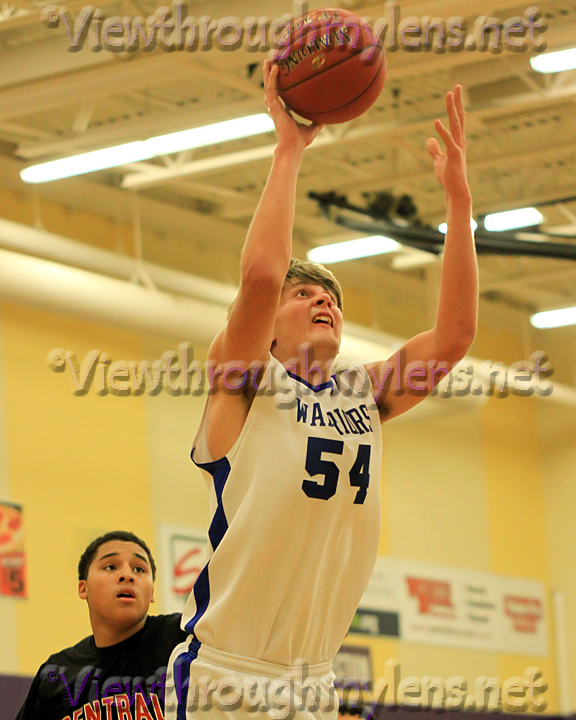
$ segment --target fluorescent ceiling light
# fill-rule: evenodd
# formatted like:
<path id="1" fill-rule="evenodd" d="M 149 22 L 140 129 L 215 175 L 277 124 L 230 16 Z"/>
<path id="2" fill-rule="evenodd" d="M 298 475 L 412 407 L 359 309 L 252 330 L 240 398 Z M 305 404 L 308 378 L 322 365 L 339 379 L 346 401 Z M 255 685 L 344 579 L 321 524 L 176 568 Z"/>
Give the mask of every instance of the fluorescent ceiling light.
<path id="1" fill-rule="evenodd" d="M 543 73 L 553 73 L 576 69 L 576 48 L 542 54 L 531 58 L 530 63 L 534 70 Z"/>
<path id="2" fill-rule="evenodd" d="M 23 181 L 30 183 L 41 183 L 119 166 L 125 164 L 149 159 L 163 155 L 206 146 L 268 132 L 274 129 L 273 121 L 267 114 L 262 113 L 254 115 L 187 130 L 150 138 L 144 141 L 137 141 L 113 147 L 81 154 L 32 166 L 21 171 L 20 175 Z"/>
<path id="3" fill-rule="evenodd" d="M 373 236 L 350 241 L 346 241 L 314 248 L 307 253 L 308 259 L 312 261 L 327 264 L 365 257 L 397 251 L 401 247 L 399 243 L 392 239 L 381 236 Z"/>
<path id="4" fill-rule="evenodd" d="M 446 234 L 447 230 L 447 223 L 445 222 L 438 226 L 438 231 L 442 233 L 442 234 Z M 471 228 L 473 232 L 477 229 L 478 226 L 476 221 L 472 218 L 470 220 Z"/>
<path id="5" fill-rule="evenodd" d="M 530 317 L 530 321 L 533 326 L 540 329 L 553 328 L 576 324 L 576 307 L 540 312 Z"/>
<path id="6" fill-rule="evenodd" d="M 540 224 L 544 219 L 541 213 L 535 208 L 525 208 L 487 215 L 484 222 L 486 230 L 491 231 L 503 231 Z"/>

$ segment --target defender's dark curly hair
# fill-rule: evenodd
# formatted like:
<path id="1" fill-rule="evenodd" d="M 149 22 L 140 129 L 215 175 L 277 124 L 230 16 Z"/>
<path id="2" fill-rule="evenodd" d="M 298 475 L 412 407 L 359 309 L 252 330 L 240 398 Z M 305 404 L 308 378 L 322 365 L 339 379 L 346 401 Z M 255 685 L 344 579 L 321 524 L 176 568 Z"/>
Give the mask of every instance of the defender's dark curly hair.
<path id="1" fill-rule="evenodd" d="M 134 534 L 130 532 L 117 530 L 109 532 L 97 538 L 87 546 L 79 561 L 78 570 L 78 580 L 87 580 L 88 571 L 90 566 L 94 560 L 100 546 L 108 542 L 116 540 L 135 543 L 141 547 L 147 554 L 151 568 L 153 580 L 155 580 L 156 574 L 156 566 L 151 552 L 147 544 Z"/>

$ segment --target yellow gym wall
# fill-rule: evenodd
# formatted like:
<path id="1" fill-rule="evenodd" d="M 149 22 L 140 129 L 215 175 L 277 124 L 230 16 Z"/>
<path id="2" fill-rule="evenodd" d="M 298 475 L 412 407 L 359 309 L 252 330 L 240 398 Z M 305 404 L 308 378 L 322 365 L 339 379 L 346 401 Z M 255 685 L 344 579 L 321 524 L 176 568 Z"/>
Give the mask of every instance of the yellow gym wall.
<path id="1" fill-rule="evenodd" d="M 576 700 L 576 566 L 574 560 L 574 549 L 576 545 L 576 421 L 572 408 L 563 407 L 552 409 L 539 406 L 538 423 L 541 435 L 547 439 L 540 459 L 546 492 L 544 498 L 544 524 L 547 539 L 549 586 L 551 592 L 561 592 L 564 597 L 564 623 L 563 633 L 566 649 L 566 684 L 569 689 L 570 696 L 567 700 L 573 712 Z"/>
<path id="2" fill-rule="evenodd" d="M 140 339 L 128 333 L 5 303 L 1 308 L 4 345 L 6 436 L 11 498 L 24 505 L 29 599 L 17 603 L 18 642 L 20 671 L 30 673 L 38 663 L 38 656 L 70 644 L 89 633 L 85 605 L 75 595 L 77 562 L 80 553 L 91 539 L 109 529 L 128 528 L 146 538 L 154 538 L 152 516 L 144 397 L 99 397 L 93 391 L 84 397 L 73 396 L 66 373 L 55 374 L 47 368 L 46 355 L 53 348 L 73 350 L 81 361 L 89 349 L 100 348 L 117 357 L 139 358 L 142 352 Z"/>
<path id="3" fill-rule="evenodd" d="M 18 599 L 0 595 L 0 623 L 2 642 L 0 646 L 0 672 L 10 672 L 18 669 L 18 644 L 16 634 L 17 629 L 16 612 Z M 0 498 L 11 498 L 8 473 L 7 452 L 5 437 L 5 411 L 4 370 L 3 358 L 4 354 L 2 332 L 2 328 L 0 323 Z"/>
<path id="4" fill-rule="evenodd" d="M 33 674 L 50 653 L 73 643 L 90 632 L 85 604 L 76 597 L 76 566 L 80 552 L 95 535 L 114 528 L 127 528 L 146 538 L 155 552 L 159 523 L 208 527 L 208 496 L 202 478 L 189 459 L 190 446 L 205 400 L 189 396 L 98 397 L 92 389 L 85 397 L 73 397 L 66 374 L 50 371 L 45 358 L 53 347 L 75 351 L 79 361 L 94 347 L 107 352 L 115 360 L 153 360 L 179 343 L 169 338 L 147 337 L 59 315 L 5 303 L 0 306 L 0 497 L 24 504 L 29 596 L 25 601 L 0 597 L 0 623 L 4 642 L 0 646 L 0 671 Z M 467 413 L 425 420 L 398 419 L 384 428 L 382 555 L 537 579 L 551 589 L 565 588 L 568 614 L 576 617 L 576 573 L 566 569 L 566 556 L 576 544 L 576 531 L 570 517 L 576 507 L 573 477 L 576 446 L 569 437 L 564 446 L 547 450 L 541 447 L 541 408 L 536 399 L 510 397 L 500 400 L 491 398 L 482 406 Z M 520 674 L 531 665 L 540 666 L 550 684 L 548 713 L 559 709 L 552 633 L 547 658 L 501 654 L 350 636 L 346 642 L 372 646 L 375 677 L 384 676 L 384 664 L 391 656 L 400 662 L 402 675 L 464 676 L 471 684 L 480 674 L 505 678 Z M 43 202 L 41 217 L 51 231 L 113 249 L 122 245 L 130 229 L 83 213 L 72 213 Z M 511 333 L 497 333 L 482 325 L 472 354 L 510 363 L 526 356 L 524 341 Z M 31 204 L 13 194 L 0 194 L 0 205 L 10 210 L 10 219 L 30 224 L 33 216 Z M 570 649 L 572 666 L 576 668 L 576 644 Z M 576 621 L 571 620 L 571 634 L 576 641 Z M 206 349 L 195 349 L 200 361 Z M 163 611 L 158 601 L 154 612 Z"/>

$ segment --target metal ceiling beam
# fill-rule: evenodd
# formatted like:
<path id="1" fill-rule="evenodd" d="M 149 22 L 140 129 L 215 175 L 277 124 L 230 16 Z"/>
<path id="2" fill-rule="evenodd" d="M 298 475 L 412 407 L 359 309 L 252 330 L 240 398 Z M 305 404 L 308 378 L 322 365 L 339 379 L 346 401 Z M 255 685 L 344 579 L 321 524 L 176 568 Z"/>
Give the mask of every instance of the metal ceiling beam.
<path id="1" fill-rule="evenodd" d="M 202 160 L 193 161 L 173 169 L 159 168 L 148 173 L 129 174 L 123 179 L 122 188 L 132 188 L 150 186 L 190 175 L 213 172 L 229 166 L 249 163 L 271 157 L 274 148 L 271 144 L 267 149 L 260 148 L 216 156 Z M 337 140 L 339 146 L 378 134 L 386 145 L 395 144 L 396 138 L 416 133 L 429 128 L 432 133 L 433 117 L 405 123 L 400 122 L 377 124 L 353 128 Z M 477 119 L 484 119 L 506 110 L 516 101 L 523 109 L 540 105 L 543 101 L 550 102 L 554 100 L 561 94 L 576 94 L 576 84 L 553 91 L 553 98 L 548 94 L 544 99 L 540 93 L 527 93 L 511 99 L 506 98 L 492 102 L 487 106 L 468 109 L 468 116 Z M 541 150 L 534 150 L 529 153 L 524 152 L 482 160 L 469 164 L 470 171 L 490 166 L 496 166 L 527 157 L 539 157 L 546 153 L 567 152 L 576 149 L 573 142 L 562 146 L 556 146 Z M 316 139 L 307 152 L 319 151 L 326 146 L 335 142 L 334 136 L 323 134 Z M 377 190 L 382 184 L 381 178 L 367 183 L 355 183 L 355 189 L 361 191 Z M 422 172 L 412 175 L 401 174 L 394 178 L 388 178 L 387 181 L 401 180 L 403 181 L 422 177 Z M 334 189 L 344 189 L 349 187 L 349 179 L 345 178 L 339 183 L 335 183 Z"/>
<path id="2" fill-rule="evenodd" d="M 480 291 L 482 295 L 497 293 L 501 296 L 505 296 L 521 302 L 537 311 L 562 307 L 570 303 L 570 299 L 558 293 L 555 293 L 532 287 L 528 287 L 519 283 L 500 290 L 493 290 L 489 291 L 482 287 Z"/>
<path id="3" fill-rule="evenodd" d="M 0 186 L 25 194 L 32 192 L 39 198 L 59 204 L 64 207 L 81 209 L 108 218 L 116 222 L 133 223 L 132 203 L 127 202 L 126 193 L 118 189 L 94 182 L 86 178 L 74 178 L 31 187 L 24 184 L 19 177 L 19 172 L 25 165 L 19 161 L 5 157 L 0 164 Z M 149 198 L 141 195 L 139 203 L 143 227 L 163 235 L 167 233 L 177 238 L 183 238 L 190 242 L 201 241 L 211 245 L 217 237 L 220 246 L 226 251 L 239 253 L 245 238 L 245 229 L 239 225 Z"/>
<path id="4" fill-rule="evenodd" d="M 15 123 L 7 121 L 0 121 L 0 133 L 6 133 L 17 138 L 25 137 L 26 138 L 42 139 L 43 141 L 52 140 L 54 135 L 44 130 L 23 125 L 19 123 Z"/>
<path id="5" fill-rule="evenodd" d="M 156 73 L 151 71 L 155 61 L 173 70 L 183 61 L 188 72 L 192 69 L 222 84 L 237 88 L 259 99 L 262 91 L 257 85 L 241 77 L 197 63 L 180 53 L 171 54 L 174 63 L 165 63 L 167 54 L 157 51 L 155 58 L 139 59 L 128 64 L 135 66 L 127 70 L 117 70 L 123 65 L 122 61 L 114 63 L 115 67 L 110 69 L 111 77 L 100 83 L 97 72 L 88 77 L 85 70 L 77 76 L 49 80 L 42 84 L 44 88 L 34 84 L 21 88 L 13 88 L 0 94 L 0 119 L 21 115 L 28 105 L 36 111 L 50 109 L 69 102 L 78 102 L 90 100 L 87 91 L 93 89 L 102 97 L 108 94 L 152 84 L 156 81 Z M 390 76 L 396 79 L 422 73 L 424 62 L 427 73 L 437 62 L 439 70 L 454 65 L 463 70 L 462 65 L 469 62 L 475 65 L 484 65 L 489 60 L 496 66 L 500 57 L 487 53 L 461 53 L 438 56 L 433 53 L 421 53 L 417 54 L 397 53 L 391 60 Z M 19 154 L 24 157 L 38 157 L 53 153 L 68 152 L 65 146 L 66 140 L 62 140 L 60 145 L 54 147 L 23 145 L 19 148 Z M 432 5 L 417 3 L 409 6 L 409 12 L 418 14 L 420 10 L 433 14 L 457 8 L 458 3 L 443 1 Z M 568 27 L 555 28 L 553 34 L 573 36 L 574 24 L 568 21 Z M 505 56 L 505 62 L 517 64 L 520 71 L 522 62 L 527 64 L 527 56 Z M 235 53 L 244 65 L 250 60 L 260 60 L 259 54 Z M 89 144 L 78 145 L 78 138 L 71 138 L 71 150 L 80 147 L 94 149 Z M 69 62 L 71 53 L 61 53 L 61 42 L 57 42 L 60 57 Z M 467 14 L 480 10 L 482 3 L 478 2 L 477 7 L 467 6 Z M 222 60 L 229 64 L 231 53 L 218 53 Z M 210 2 L 205 9 L 213 6 L 221 14 L 225 7 Z M 28 54 L 25 63 L 17 63 L 22 67 L 30 67 L 30 58 Z M 41 57 L 43 72 L 47 66 L 45 54 Z M 77 53 L 76 57 L 84 63 L 81 57 L 95 54 Z M 135 132 L 128 122 L 126 129 L 127 133 Z M 563 89 L 558 88 L 555 97 L 561 97 Z M 113 131 L 115 137 L 120 138 L 120 132 Z M 563 95 L 570 95 L 571 91 L 564 90 Z M 142 72 L 142 77 L 137 79 L 138 70 Z M 147 66 L 138 63 L 149 62 Z M 101 56 L 111 56 L 103 52 Z M 106 129 L 101 129 L 104 136 Z"/>
<path id="6" fill-rule="evenodd" d="M 475 211 L 477 215 L 492 213 L 513 209 L 516 207 L 524 207 L 537 205 L 541 202 L 550 202 L 555 200 L 560 196 L 574 190 L 574 183 L 566 187 L 561 186 L 553 187 L 547 186 L 542 188 L 539 192 L 531 194 L 524 194 L 513 200 L 509 199 L 493 199 L 488 202 L 482 199 L 475 201 Z M 434 218 L 435 220 L 444 221 L 445 215 L 445 209 L 443 208 L 430 209 L 427 218 Z"/>
<path id="7" fill-rule="evenodd" d="M 576 276 L 576 267 L 572 264 L 566 269 L 543 273 L 489 282 L 481 289 L 486 292 L 504 290 L 517 287 L 520 283 L 531 287 L 535 284 L 550 282 L 555 282 L 568 279 L 573 280 Z"/>
<path id="8" fill-rule="evenodd" d="M 276 148 L 276 143 L 215 156 L 190 162 L 170 168 L 160 166 L 148 169 L 143 172 L 133 173 L 126 175 L 120 186 L 125 189 L 132 189 L 148 187 L 179 179 L 180 178 L 202 173 L 207 173 L 225 168 L 271 158 Z"/>
<path id="9" fill-rule="evenodd" d="M 504 155 L 500 154 L 492 157 L 475 160 L 469 160 L 468 165 L 469 174 L 472 179 L 475 172 L 486 168 L 510 165 L 515 162 L 520 162 L 524 160 L 542 158 L 559 154 L 565 154 L 576 150 L 576 140 L 566 143 L 553 145 L 543 148 L 534 149 L 530 151 L 519 151 Z M 408 182 L 419 179 L 423 179 L 426 175 L 433 179 L 434 174 L 431 168 L 426 172 L 420 171 L 408 174 L 402 173 L 385 179 L 388 184 L 396 182 Z M 356 192 L 364 192 L 375 191 L 382 188 L 382 179 L 375 179 L 368 183 L 355 183 L 354 188 Z M 333 190 L 346 190 L 349 186 L 349 182 L 344 180 L 333 185 Z M 381 141 L 387 144 L 394 143 L 393 135 L 387 134 Z M 484 117 L 484 111 L 478 111 L 478 117 Z M 467 114 L 471 115 L 476 112 L 471 109 Z M 426 122 L 427 126 L 431 127 L 430 122 Z M 576 92 L 576 85 L 573 90 Z"/>
<path id="10" fill-rule="evenodd" d="M 121 185 L 125 189 L 131 189 L 147 187 L 189 176 L 217 171 L 229 167 L 260 161 L 272 157 L 277 144 L 273 143 L 240 151 L 218 155 L 203 159 L 189 162 L 170 168 L 159 167 L 141 172 L 126 175 Z M 344 138 L 348 141 L 356 141 L 374 134 L 380 126 L 365 126 L 350 130 Z M 316 139 L 312 147 L 317 149 L 341 142 L 341 139 L 328 131 L 323 131 Z"/>
<path id="11" fill-rule="evenodd" d="M 439 54 L 432 52 L 425 52 L 411 53 L 399 51 L 394 54 L 388 53 L 388 77 L 398 80 L 422 74 L 452 70 L 455 74 L 455 79 L 459 80 L 458 73 L 468 65 L 477 65 L 483 67 L 490 65 L 495 65 L 503 59 L 509 59 L 516 64 L 518 58 L 522 58 L 526 69 L 530 71 L 529 58 L 531 54 L 527 52 L 515 54 L 505 51 L 500 54 L 495 54 L 488 52 L 463 52 Z M 548 49 L 553 49 L 569 43 L 574 43 L 576 24 L 576 19 L 566 19 L 562 25 L 551 26 L 544 36 L 548 43 Z M 429 12 L 423 14 L 433 14 Z"/>
<path id="12" fill-rule="evenodd" d="M 73 53 L 67 52 L 63 38 L 56 32 L 53 35 L 11 48 L 3 48 L 0 57 L 0 106 L 10 102 L 10 98 L 15 98 L 18 104 L 11 108 L 11 112 L 0 110 L 0 118 L 4 119 L 26 115 L 37 110 L 34 104 L 34 91 L 38 92 L 44 83 L 49 83 L 53 89 L 59 85 L 66 85 L 66 78 L 58 77 L 60 73 L 80 71 L 86 68 L 99 68 L 112 64 L 117 60 L 112 53 L 92 53 L 87 48 L 82 52 Z M 74 96 L 69 96 L 67 102 L 74 102 Z M 34 83 L 34 89 L 24 83 Z M 51 108 L 64 103 L 59 102 L 51 106 Z M 37 19 L 39 25 L 41 20 Z"/>
<path id="13" fill-rule="evenodd" d="M 310 192 L 309 197 L 318 202 L 319 208 L 324 215 L 338 226 L 368 234 L 380 234 L 392 238 L 405 245 L 437 254 L 443 251 L 444 235 L 438 231 L 427 228 L 412 226 L 404 227 L 385 218 L 372 217 L 368 209 L 354 204 L 345 199 L 332 197 L 331 193 L 324 195 Z M 547 258 L 576 261 L 576 244 L 556 242 L 546 235 L 542 236 L 540 240 L 528 239 L 519 231 L 491 232 L 478 228 L 475 233 L 477 254 L 486 254 Z"/>
<path id="14" fill-rule="evenodd" d="M 190 75 L 215 87 L 227 88 L 243 92 L 247 97 L 252 99 L 214 107 L 198 106 L 172 109 L 168 112 L 159 112 L 150 116 L 117 122 L 107 127 L 94 128 L 86 131 L 80 136 L 72 134 L 49 143 L 22 143 L 15 152 L 19 157 L 30 158 L 53 156 L 84 150 L 93 150 L 119 143 L 147 138 L 155 134 L 160 134 L 234 118 L 263 111 L 263 92 L 260 87 L 246 79 L 215 70 L 200 62 L 185 58 L 176 65 L 177 73 Z M 122 89 L 128 93 L 135 90 L 135 84 L 130 80 Z M 149 80 L 146 85 L 153 84 L 154 78 L 147 73 Z M 116 79 L 115 93 L 121 80 Z"/>
<path id="15" fill-rule="evenodd" d="M 16 149 L 16 155 L 26 159 L 44 158 L 70 155 L 85 151 L 109 147 L 126 142 L 143 139 L 157 135 L 163 134 L 252 114 L 262 111 L 262 103 L 254 100 L 250 100 L 229 105 L 226 104 L 214 107 L 199 107 L 195 106 L 180 108 L 169 113 L 159 112 L 150 115 L 87 130 L 81 135 L 62 138 L 53 141 L 37 143 L 23 143 Z"/>
<path id="16" fill-rule="evenodd" d="M 516 167 L 523 162 L 530 162 L 544 158 L 559 156 L 565 156 L 570 153 L 576 152 L 576 140 L 570 142 L 543 147 L 526 151 L 519 151 L 510 153 L 506 155 L 497 155 L 468 162 L 468 175 L 472 177 L 474 173 L 490 168 L 509 167 Z M 400 180 L 405 181 L 410 181 L 418 178 L 422 178 L 427 175 L 431 178 L 435 177 L 433 169 L 431 167 L 428 172 L 421 172 L 409 174 L 399 175 L 395 178 L 391 178 L 391 182 Z M 339 185 L 336 189 L 346 186 Z"/>
<path id="17" fill-rule="evenodd" d="M 103 64 L 61 77 L 56 76 L 0 91 L 0 120 L 13 118 L 54 109 L 62 105 L 72 104 L 76 105 L 113 95 L 120 94 L 137 88 L 163 83 L 169 75 L 172 79 L 179 74 L 192 71 L 192 62 L 189 56 L 175 53 L 165 53 L 160 51 L 148 57 L 129 60 L 122 59 L 111 53 L 82 53 L 70 54 L 63 51 L 62 44 L 60 40 L 55 43 L 64 57 L 86 55 L 105 58 Z M 4 54 L 2 54 L 0 69 L 2 69 Z"/>
<path id="18" fill-rule="evenodd" d="M 499 57 L 488 53 L 449 53 L 440 56 L 433 53 L 389 53 L 390 75 L 397 79 L 438 69 L 444 69 L 474 63 L 498 62 Z M 263 54 L 241 51 L 234 53 L 221 53 L 213 51 L 210 58 L 205 58 L 206 64 L 215 64 L 228 71 L 263 59 Z M 39 96 L 38 87 L 27 87 L 16 97 L 0 95 L 0 118 L 12 117 Z M 60 62 L 65 63 L 62 70 L 69 70 L 81 65 L 86 66 L 95 59 L 100 62 L 106 59 L 118 60 L 123 57 L 108 53 L 62 53 L 62 37 L 54 38 L 55 43 L 60 49 Z M 70 78 L 58 78 L 50 89 L 56 100 L 48 106 L 45 101 L 34 109 L 50 109 L 59 105 L 78 101 L 78 86 L 69 87 Z M 231 13 L 242 17 L 240 10 L 243 6 L 247 15 L 256 15 L 258 7 L 249 7 L 248 3 L 239 4 L 230 2 L 222 5 L 220 1 L 203 4 L 203 12 L 217 18 L 225 12 L 227 4 L 231 5 Z M 431 4 L 419 3 L 409 6 L 409 13 L 445 15 L 443 11 L 458 12 L 458 2 L 441 2 Z M 46 54 L 39 55 L 39 61 L 31 64 L 29 45 L 21 50 L 28 53 L 25 63 L 18 63 L 19 72 L 27 72 L 27 80 L 31 80 L 35 73 L 45 75 L 47 66 L 52 68 L 52 63 L 46 63 Z M 566 42 L 574 37 L 574 24 L 570 18 L 563 20 L 562 26 L 551 27 L 546 36 L 550 44 Z M 274 9 L 278 9 L 278 16 L 287 11 L 285 4 L 270 5 L 261 2 L 263 14 L 274 17 Z M 481 9 L 482 3 L 469 1 L 466 10 L 467 14 L 480 14 L 487 9 Z M 20 55 L 21 48 L 3 52 L 1 67 L 11 54 Z M 100 97 L 115 91 L 113 83 L 107 87 L 98 89 Z M 164 53 L 159 49 L 156 54 L 182 59 L 183 53 Z M 74 0 L 67 6 L 72 10 L 83 5 L 79 0 Z M 147 76 L 147 69 L 142 65 L 138 67 L 153 84 L 155 78 Z M 2 75 L 4 83 L 15 83 L 16 79 L 9 80 L 4 69 Z M 241 84 L 247 82 L 239 77 L 230 79 Z M 256 86 L 252 86 L 253 91 L 260 92 Z M 87 99 L 84 92 L 80 100 Z M 11 111 L 7 110 L 4 105 L 11 106 Z M 367 11 L 376 9 L 367 7 Z"/>
<path id="19" fill-rule="evenodd" d="M 401 17 L 406 18 L 410 16 L 437 16 L 445 18 L 463 15 L 468 18 L 475 18 L 483 14 L 498 15 L 498 10 L 508 10 L 510 6 L 506 0 L 495 0 L 487 10 L 486 2 L 479 0 L 443 0 L 427 2 L 420 0 L 413 2 L 401 0 Z M 256 1 L 255 3 L 235 0 L 213 0 L 203 3 L 202 11 L 215 18 L 229 15 L 241 17 L 265 15 L 270 18 L 275 18 L 291 11 L 290 3 Z M 261 52 L 250 54 L 244 51 L 235 53 L 210 53 L 209 63 L 221 69 L 237 68 L 265 57 Z M 367 17 L 374 21 L 391 15 L 385 2 L 374 4 L 368 4 L 354 8 L 354 12 L 363 17 Z M 415 71 L 410 64 L 405 68 L 398 60 L 398 55 L 407 56 L 406 52 L 388 53 L 390 73 L 401 75 L 422 74 L 423 70 L 421 62 Z M 426 64 L 427 72 L 433 60 L 431 57 L 434 53 L 417 53 Z M 307 3 L 310 10 L 325 7 L 325 2 L 313 1 Z M 461 58 L 482 54 L 461 52 L 456 54 Z M 486 60 L 494 59 L 498 57 L 485 52 L 489 56 Z M 505 19 L 505 15 L 501 11 L 501 19 Z M 461 61 L 464 65 L 469 60 L 465 59 Z M 448 55 L 443 55 L 444 61 Z M 411 57 L 417 56 L 412 53 Z"/>

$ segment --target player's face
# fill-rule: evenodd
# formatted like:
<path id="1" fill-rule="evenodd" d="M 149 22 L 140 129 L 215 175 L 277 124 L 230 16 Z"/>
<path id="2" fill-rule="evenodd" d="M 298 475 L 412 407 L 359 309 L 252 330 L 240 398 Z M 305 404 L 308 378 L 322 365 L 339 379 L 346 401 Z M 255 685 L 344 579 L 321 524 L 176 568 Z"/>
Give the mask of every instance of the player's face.
<path id="1" fill-rule="evenodd" d="M 103 625 L 120 632 L 143 625 L 151 603 L 154 599 L 154 590 L 152 572 L 146 552 L 136 543 L 114 540 L 101 545 L 88 571 L 87 580 L 79 582 L 79 597 L 87 600 L 93 625 Z"/>
<path id="2" fill-rule="evenodd" d="M 287 282 L 283 288 L 274 330 L 274 337 L 276 344 L 275 356 L 297 357 L 299 348 L 305 343 L 311 345 L 317 353 L 318 359 L 333 359 L 339 351 L 343 318 L 334 295 L 321 286 L 302 282 Z"/>

